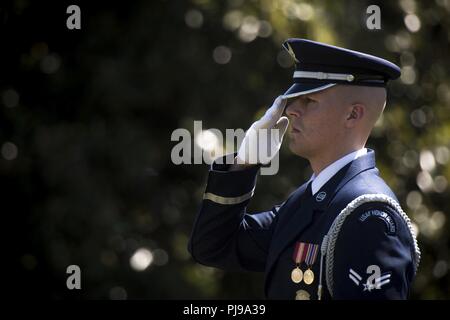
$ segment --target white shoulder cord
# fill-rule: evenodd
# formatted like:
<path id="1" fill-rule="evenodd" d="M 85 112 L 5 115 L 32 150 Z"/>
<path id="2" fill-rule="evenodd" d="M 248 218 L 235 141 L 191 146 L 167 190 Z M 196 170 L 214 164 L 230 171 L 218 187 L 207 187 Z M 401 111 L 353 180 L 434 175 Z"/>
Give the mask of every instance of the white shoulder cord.
<path id="1" fill-rule="evenodd" d="M 382 202 L 394 207 L 406 223 L 409 231 L 414 243 L 415 258 L 414 261 L 414 272 L 416 273 L 420 261 L 421 253 L 409 218 L 396 201 L 389 197 L 383 194 L 367 194 L 358 197 L 346 206 L 335 219 L 327 234 L 324 237 L 321 246 L 320 273 L 318 291 L 318 299 L 321 300 L 322 294 L 322 267 L 324 258 L 326 258 L 326 283 L 331 296 L 333 296 L 333 276 L 334 252 L 335 244 L 341 228 L 346 218 L 360 206 L 366 203 L 375 202 Z"/>

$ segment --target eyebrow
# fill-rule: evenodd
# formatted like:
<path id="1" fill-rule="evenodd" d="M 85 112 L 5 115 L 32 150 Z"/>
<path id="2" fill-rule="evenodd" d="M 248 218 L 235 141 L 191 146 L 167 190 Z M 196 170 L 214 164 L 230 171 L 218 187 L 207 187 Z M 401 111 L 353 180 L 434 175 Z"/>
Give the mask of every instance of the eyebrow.
<path id="1" fill-rule="evenodd" d="M 316 99 L 317 95 L 314 91 L 313 93 L 310 93 L 303 95 L 303 97 L 312 99 Z"/>
<path id="2" fill-rule="evenodd" d="M 312 99 L 316 99 L 316 96 L 315 96 L 311 93 L 302 95 L 292 98 L 288 99 L 288 101 L 286 105 L 287 106 L 293 102 L 298 99 L 305 99 L 307 98 Z"/>

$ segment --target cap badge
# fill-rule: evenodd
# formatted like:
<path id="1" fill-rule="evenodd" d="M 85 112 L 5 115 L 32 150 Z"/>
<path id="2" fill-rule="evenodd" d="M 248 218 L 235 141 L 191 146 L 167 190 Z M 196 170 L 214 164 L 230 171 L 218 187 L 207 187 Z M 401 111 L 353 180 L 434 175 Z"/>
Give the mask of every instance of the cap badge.
<path id="1" fill-rule="evenodd" d="M 298 62 L 299 64 L 299 60 L 297 59 L 293 50 L 289 43 L 286 43 L 287 48 L 286 49 L 291 56 L 297 64 Z"/>

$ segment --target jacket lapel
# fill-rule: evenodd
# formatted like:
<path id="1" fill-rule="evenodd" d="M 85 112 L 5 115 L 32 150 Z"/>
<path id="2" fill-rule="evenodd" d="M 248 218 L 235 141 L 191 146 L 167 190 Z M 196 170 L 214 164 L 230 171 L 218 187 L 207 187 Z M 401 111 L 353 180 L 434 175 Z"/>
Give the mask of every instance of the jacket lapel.
<path id="1" fill-rule="evenodd" d="M 295 235 L 300 233 L 312 222 L 312 206 L 311 206 L 313 198 L 312 196 L 305 198 L 303 196 L 308 184 L 303 184 L 298 191 L 299 191 L 292 199 L 292 201 L 289 206 L 284 208 L 280 215 L 277 228 L 272 239 L 272 243 L 268 260 L 268 266 L 272 266 L 286 245 L 286 244 L 290 242 Z"/>

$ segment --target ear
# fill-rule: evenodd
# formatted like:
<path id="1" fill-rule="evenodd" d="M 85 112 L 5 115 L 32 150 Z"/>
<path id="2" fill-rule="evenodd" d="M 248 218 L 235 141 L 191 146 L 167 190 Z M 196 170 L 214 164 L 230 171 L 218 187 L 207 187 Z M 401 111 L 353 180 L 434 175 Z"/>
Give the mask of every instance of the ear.
<path id="1" fill-rule="evenodd" d="M 356 126 L 361 120 L 364 117 L 365 113 L 365 105 L 364 105 L 360 103 L 354 103 L 349 108 L 346 116 L 346 120 L 345 123 L 347 128 L 351 128 Z"/>

